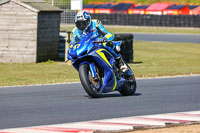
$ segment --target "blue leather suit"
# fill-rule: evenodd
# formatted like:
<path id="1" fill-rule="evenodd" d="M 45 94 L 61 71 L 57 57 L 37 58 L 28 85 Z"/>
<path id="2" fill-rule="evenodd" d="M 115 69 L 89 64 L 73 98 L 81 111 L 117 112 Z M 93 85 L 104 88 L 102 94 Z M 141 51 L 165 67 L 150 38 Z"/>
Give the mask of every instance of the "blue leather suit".
<path id="1" fill-rule="evenodd" d="M 88 28 L 86 29 L 88 30 L 81 31 L 76 27 L 73 29 L 72 34 L 72 40 L 70 44 L 70 46 L 73 45 L 81 40 L 86 35 L 89 33 L 92 33 L 93 34 L 91 39 L 93 40 L 91 41 L 95 41 L 100 38 L 106 38 L 107 42 L 111 42 L 111 43 L 113 45 L 111 46 L 104 45 L 107 50 L 116 58 L 117 58 L 121 55 L 118 53 L 118 54 L 114 51 L 115 47 L 116 46 L 120 46 L 121 43 L 117 42 L 112 42 L 111 41 L 114 39 L 114 35 L 113 34 L 108 32 L 104 27 L 101 22 L 102 21 L 96 20 L 98 19 L 93 19 L 90 24 Z"/>

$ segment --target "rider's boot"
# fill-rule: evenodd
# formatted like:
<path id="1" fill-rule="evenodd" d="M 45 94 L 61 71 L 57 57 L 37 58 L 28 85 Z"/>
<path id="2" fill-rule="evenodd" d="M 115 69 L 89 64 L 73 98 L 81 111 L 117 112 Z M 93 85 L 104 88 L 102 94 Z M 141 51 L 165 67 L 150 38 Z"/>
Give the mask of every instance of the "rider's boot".
<path id="1" fill-rule="evenodd" d="M 116 67 L 122 71 L 122 72 L 126 72 L 128 69 L 128 67 L 124 62 L 121 56 L 121 54 L 119 57 L 115 58 L 116 62 L 117 62 Z"/>

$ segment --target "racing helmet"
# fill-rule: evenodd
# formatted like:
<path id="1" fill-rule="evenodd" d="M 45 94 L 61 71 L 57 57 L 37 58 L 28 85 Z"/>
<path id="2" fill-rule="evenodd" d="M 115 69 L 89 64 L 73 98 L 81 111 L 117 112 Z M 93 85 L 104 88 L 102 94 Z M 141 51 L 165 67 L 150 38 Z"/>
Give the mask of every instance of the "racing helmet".
<path id="1" fill-rule="evenodd" d="M 75 16 L 75 23 L 77 28 L 82 31 L 86 30 L 90 25 L 91 21 L 91 17 L 88 12 L 85 11 L 82 11 L 78 12 Z"/>

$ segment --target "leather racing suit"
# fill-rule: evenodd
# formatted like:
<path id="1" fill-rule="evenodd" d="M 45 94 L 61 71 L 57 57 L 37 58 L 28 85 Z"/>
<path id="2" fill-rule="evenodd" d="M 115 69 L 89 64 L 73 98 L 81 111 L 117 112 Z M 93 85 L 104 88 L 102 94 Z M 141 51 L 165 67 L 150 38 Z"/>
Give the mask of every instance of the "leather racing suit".
<path id="1" fill-rule="evenodd" d="M 78 43 L 83 37 L 84 39 L 84 36 L 90 33 L 92 33 L 92 37 L 91 40 L 94 41 L 98 40 L 99 38 L 106 39 L 108 43 L 103 43 L 105 47 L 115 58 L 119 58 L 120 57 L 119 50 L 120 52 L 120 47 L 121 43 L 116 43 L 111 41 L 114 39 L 114 34 L 108 32 L 104 27 L 101 22 L 102 21 L 100 21 L 96 19 L 92 19 L 91 22 L 91 23 L 87 29 L 87 30 L 82 31 L 80 30 L 76 27 L 72 30 L 72 40 L 70 44 L 70 48 L 71 47 L 76 43 Z"/>

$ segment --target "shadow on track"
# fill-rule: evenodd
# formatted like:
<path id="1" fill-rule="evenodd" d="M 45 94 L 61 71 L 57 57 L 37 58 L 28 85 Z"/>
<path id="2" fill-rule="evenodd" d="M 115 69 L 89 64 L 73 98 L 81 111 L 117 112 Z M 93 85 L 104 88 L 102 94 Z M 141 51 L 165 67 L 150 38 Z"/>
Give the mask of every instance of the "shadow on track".
<path id="1" fill-rule="evenodd" d="M 88 99 L 98 99 L 105 98 L 109 98 L 114 97 L 112 98 L 117 97 L 132 97 L 130 96 L 124 96 L 120 94 L 116 93 L 112 93 L 114 94 L 101 94 L 103 95 L 99 98 L 92 98 L 87 95 L 84 97 L 88 97 Z M 136 93 L 132 96 L 138 96 L 142 95 L 142 93 Z"/>

